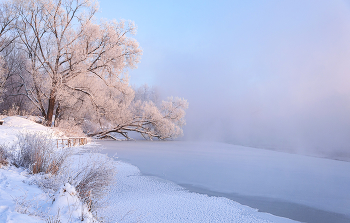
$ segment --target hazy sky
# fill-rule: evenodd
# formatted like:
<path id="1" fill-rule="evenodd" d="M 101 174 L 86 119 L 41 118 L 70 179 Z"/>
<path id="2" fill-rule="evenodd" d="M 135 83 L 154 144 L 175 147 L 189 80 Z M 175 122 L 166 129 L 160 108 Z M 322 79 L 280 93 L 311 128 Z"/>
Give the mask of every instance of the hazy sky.
<path id="1" fill-rule="evenodd" d="M 198 1 L 141 1 L 131 0 L 127 1 L 101 0 L 99 17 L 133 20 L 138 27 L 137 39 L 144 51 L 141 62 L 138 69 L 130 71 L 131 80 L 133 84 L 147 83 L 161 88 L 164 94 L 187 98 L 190 105 L 188 112 L 185 133 L 187 139 L 210 139 L 223 140 L 248 145 L 270 147 L 283 147 L 293 149 L 324 149 L 350 151 L 350 0 L 282 0 Z"/>

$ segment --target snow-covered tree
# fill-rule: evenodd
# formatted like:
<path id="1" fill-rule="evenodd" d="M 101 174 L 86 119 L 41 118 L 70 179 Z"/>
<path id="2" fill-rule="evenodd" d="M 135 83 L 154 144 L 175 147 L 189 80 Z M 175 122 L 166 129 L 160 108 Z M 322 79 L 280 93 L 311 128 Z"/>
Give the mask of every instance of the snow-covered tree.
<path id="1" fill-rule="evenodd" d="M 168 100 L 162 102 L 160 106 L 156 106 L 152 101 L 143 101 L 139 100 L 131 102 L 129 105 L 123 105 L 124 109 L 119 110 L 115 108 L 109 109 L 102 118 L 104 124 L 99 130 L 92 133 L 89 135 L 103 137 L 111 133 L 118 133 L 123 135 L 124 137 L 129 138 L 127 133 L 131 131 L 140 133 L 145 139 L 150 139 L 157 138 L 161 140 L 172 138 L 176 138 L 183 135 L 182 126 L 185 125 L 185 121 L 184 117 L 188 104 L 186 100 L 179 98 L 168 98 Z"/>
<path id="2" fill-rule="evenodd" d="M 17 14 L 13 6 L 10 2 L 6 1 L 2 1 L 0 4 L 0 55 L 1 53 L 0 60 L 0 102 L 2 101 L 1 97 L 4 91 L 4 86 L 6 79 L 6 65 L 3 56 L 7 56 L 7 54 L 3 55 L 2 55 L 7 48 L 16 40 L 16 35 L 12 32 L 11 31 L 15 27 L 17 19 Z"/>
<path id="3" fill-rule="evenodd" d="M 19 16 L 16 31 L 19 37 L 21 46 L 27 56 L 27 65 L 26 69 L 30 80 L 26 84 L 26 93 L 28 97 L 46 119 L 48 126 L 52 123 L 54 115 L 59 116 L 61 104 L 70 103 L 62 100 L 69 100 L 76 94 L 85 94 L 92 97 L 94 92 L 89 89 L 84 88 L 84 82 L 95 81 L 100 82 L 107 86 L 114 85 L 125 80 L 125 68 L 134 68 L 138 62 L 142 52 L 137 42 L 128 36 L 137 32 L 134 23 L 122 21 L 105 21 L 95 22 L 94 16 L 98 9 L 97 3 L 91 0 L 14 0 L 14 4 Z M 72 97 L 66 97 L 68 93 Z"/>
<path id="4" fill-rule="evenodd" d="M 185 123 L 184 116 L 188 104 L 186 100 L 178 98 L 170 98 L 166 101 L 161 102 L 154 88 L 150 88 L 145 85 L 135 90 L 130 86 L 127 70 L 136 67 L 142 53 L 138 43 L 131 36 L 135 34 L 136 28 L 133 22 L 101 20 L 97 22 L 94 16 L 98 9 L 97 3 L 92 0 L 12 0 L 8 6 L 14 11 L 14 15 L 9 32 L 15 39 L 5 48 L 9 53 L 4 54 L 4 66 L 7 70 L 6 85 L 7 90 L 6 97 L 26 98 L 40 113 L 46 119 L 46 125 L 51 125 L 55 120 L 57 125 L 70 128 L 77 127 L 82 128 L 84 132 L 92 136 L 103 137 L 113 132 L 121 134 L 128 138 L 127 132 L 132 131 L 140 133 L 145 139 L 163 139 L 174 138 L 182 135 L 182 127 Z"/>
<path id="5" fill-rule="evenodd" d="M 2 97 L 4 90 L 5 77 L 4 72 L 1 68 L 0 70 L 0 104 L 2 101 Z M 1 63 L 0 65 L 1 67 Z"/>
<path id="6" fill-rule="evenodd" d="M 94 96 L 85 94 L 75 94 L 72 100 L 63 100 L 71 103 L 61 107 L 62 110 L 61 115 L 61 120 L 69 120 L 69 123 L 75 122 L 84 129 L 84 132 L 91 136 L 104 137 L 113 133 L 118 133 L 129 139 L 127 132 L 131 131 L 140 133 L 144 138 L 149 139 L 157 138 L 162 140 L 166 139 L 179 137 L 183 134 L 182 127 L 185 123 L 184 117 L 188 104 L 186 100 L 178 98 L 169 98 L 165 101 L 162 101 L 159 105 L 150 100 L 135 100 L 135 92 L 126 80 L 123 82 L 118 82 L 118 85 L 111 86 L 99 85 L 95 81 L 85 82 L 84 88 L 91 89 L 95 92 L 100 92 Z"/>
<path id="7" fill-rule="evenodd" d="M 12 32 L 13 28 L 16 26 L 18 17 L 16 10 L 13 5 L 10 1 L 3 1 L 1 2 L 0 3 L 0 52 L 2 52 L 10 45 L 15 41 L 17 36 L 14 32 Z"/>
<path id="8" fill-rule="evenodd" d="M 145 84 L 141 86 L 136 88 L 136 87 L 133 88 L 135 92 L 134 102 L 135 101 L 139 100 L 144 101 L 151 101 L 157 105 L 159 104 L 160 100 L 160 96 L 158 91 L 157 88 L 148 86 L 149 85 Z"/>
<path id="9" fill-rule="evenodd" d="M 2 54 L 5 55 L 3 58 L 5 69 L 5 81 L 3 86 L 5 91 L 3 95 L 4 102 L 2 103 L 0 108 L 2 111 L 7 110 L 14 108 L 18 108 L 19 111 L 25 111 L 25 113 L 32 113 L 37 110 L 36 108 L 27 97 L 26 89 L 28 85 L 31 81 L 30 76 L 27 75 L 26 68 L 26 56 L 23 51 L 22 51 L 17 48 L 15 43 L 13 43 L 4 50 Z"/>

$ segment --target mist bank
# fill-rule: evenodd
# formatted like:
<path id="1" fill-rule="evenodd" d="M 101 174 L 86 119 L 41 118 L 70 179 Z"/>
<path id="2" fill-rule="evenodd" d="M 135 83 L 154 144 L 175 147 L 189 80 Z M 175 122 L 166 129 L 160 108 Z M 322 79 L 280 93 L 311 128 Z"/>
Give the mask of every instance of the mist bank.
<path id="1" fill-rule="evenodd" d="M 335 157 L 349 156 L 350 134 L 350 98 L 348 92 L 336 92 L 336 86 L 332 88 L 333 92 L 327 95 L 317 95 L 324 94 L 322 86 L 319 87 L 320 92 L 305 92 L 302 96 L 298 89 L 291 86 L 272 88 L 268 84 L 260 86 L 248 86 L 244 93 L 240 95 L 236 92 L 232 94 L 228 93 L 236 88 L 228 86 L 223 81 L 222 85 L 207 91 L 206 89 L 195 89 L 196 93 L 184 90 L 183 97 L 188 99 L 189 105 L 186 116 L 186 123 L 183 140 L 210 141 L 216 141 L 261 148 L 309 154 L 317 153 Z M 280 84 L 289 85 L 288 81 Z"/>
<path id="2" fill-rule="evenodd" d="M 217 105 L 217 109 L 211 109 L 216 107 L 215 102 L 211 104 L 202 103 L 202 109 L 199 107 L 189 109 L 187 117 L 187 125 L 184 129 L 184 140 L 218 141 L 241 145 L 306 154 L 317 154 L 317 153 L 337 158 L 347 155 L 349 156 L 350 135 L 349 111 L 348 106 L 350 103 L 347 99 L 344 99 L 334 96 L 334 100 L 330 99 L 315 103 L 308 108 L 304 107 L 297 109 L 291 105 L 288 105 L 286 101 L 276 105 L 265 103 L 260 98 L 260 101 L 255 101 L 251 99 L 243 99 L 244 101 L 231 101 L 231 104 L 225 105 Z"/>
<path id="3" fill-rule="evenodd" d="M 248 78 L 242 81 L 242 77 L 235 78 L 229 75 L 216 77 L 213 71 L 203 69 L 202 76 L 195 79 L 185 77 L 181 80 L 172 79 L 168 81 L 174 85 L 164 84 L 162 88 L 163 95 L 179 95 L 187 99 L 189 103 L 189 108 L 186 115 L 187 124 L 184 128 L 184 140 L 206 140 L 226 142 L 241 145 L 303 153 L 318 152 L 338 156 L 344 154 L 348 154 L 350 141 L 350 89 L 343 85 L 350 83 L 347 76 L 350 71 L 350 67 L 343 70 L 325 73 L 323 75 L 307 73 L 301 69 L 290 75 L 284 76 L 276 73 L 266 81 L 252 81 Z M 337 62 L 328 61 L 330 67 L 336 66 Z M 301 73 L 306 76 L 297 75 Z"/>
<path id="4" fill-rule="evenodd" d="M 226 15 L 225 28 L 222 23 L 208 28 L 214 33 L 220 33 L 220 39 L 213 34 L 204 35 L 186 51 L 174 50 L 163 51 L 155 72 L 157 80 L 155 84 L 161 88 L 164 95 L 176 95 L 186 98 L 189 103 L 186 119 L 187 123 L 184 129 L 184 140 L 209 140 L 227 142 L 243 145 L 302 153 L 317 153 L 335 156 L 342 156 L 349 153 L 350 137 L 350 44 L 350 15 L 349 2 L 339 0 L 331 3 L 326 1 L 289 1 L 282 3 L 274 1 L 254 7 L 246 6 L 244 13 L 238 13 L 239 7 L 234 9 L 231 17 Z"/>

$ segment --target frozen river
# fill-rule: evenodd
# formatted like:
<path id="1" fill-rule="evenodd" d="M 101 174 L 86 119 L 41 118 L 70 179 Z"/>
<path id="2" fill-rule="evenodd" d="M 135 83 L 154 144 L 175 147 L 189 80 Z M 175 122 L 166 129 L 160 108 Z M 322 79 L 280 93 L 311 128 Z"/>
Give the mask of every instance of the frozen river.
<path id="1" fill-rule="evenodd" d="M 268 213 L 304 222 L 350 222 L 350 162 L 346 162 L 284 153 L 220 143 L 188 142 L 147 142 L 143 141 L 131 142 L 99 141 L 110 156 L 116 156 L 116 159 L 129 163 L 138 167 L 143 175 L 156 176 L 173 182 L 184 187 L 190 191 L 216 196 L 225 197 Z"/>

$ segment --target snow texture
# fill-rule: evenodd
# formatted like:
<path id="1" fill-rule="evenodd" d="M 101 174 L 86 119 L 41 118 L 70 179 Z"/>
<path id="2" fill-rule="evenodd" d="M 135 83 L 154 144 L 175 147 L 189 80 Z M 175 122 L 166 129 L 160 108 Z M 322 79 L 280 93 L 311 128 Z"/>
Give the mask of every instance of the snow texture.
<path id="1" fill-rule="evenodd" d="M 4 121 L 3 125 L 0 126 L 0 144 L 5 144 L 9 146 L 13 144 L 17 139 L 16 135 L 20 134 L 22 132 L 41 132 L 50 134 L 51 132 L 53 135 L 54 131 L 50 128 L 46 127 L 40 124 L 34 122 L 30 120 L 20 117 L 12 116 L 10 116 L 3 119 Z"/>
<path id="2" fill-rule="evenodd" d="M 217 222 L 262 222 L 295 222 L 285 218 L 278 217 L 265 213 L 258 212 L 256 210 L 233 201 L 222 197 L 210 197 L 206 195 L 188 192 L 181 187 L 169 181 L 164 180 L 160 178 L 148 176 L 142 176 L 138 168 L 129 164 L 119 161 L 117 179 L 117 183 L 113 189 L 109 199 L 110 206 L 101 213 L 113 221 L 122 222 Z"/>
<path id="3" fill-rule="evenodd" d="M 81 202 L 76 191 L 75 187 L 67 183 L 57 192 L 54 198 L 53 204 L 51 208 L 50 214 L 53 216 L 58 215 L 61 222 L 72 222 L 72 219 L 76 219 L 77 222 L 93 222 L 93 216 L 88 210 L 87 206 Z"/>
<path id="4" fill-rule="evenodd" d="M 27 215 L 31 212 L 30 208 L 34 206 L 37 202 L 44 201 L 47 199 L 45 195 L 37 186 L 33 185 L 29 185 L 24 182 L 28 179 L 26 171 L 12 167 L 7 168 L 1 168 L 0 171 L 0 222 L 16 223 L 21 222 L 31 223 L 35 223 L 46 222 L 38 217 Z M 41 211 L 37 211 L 38 214 Z M 33 203 L 32 205 L 29 203 Z"/>

